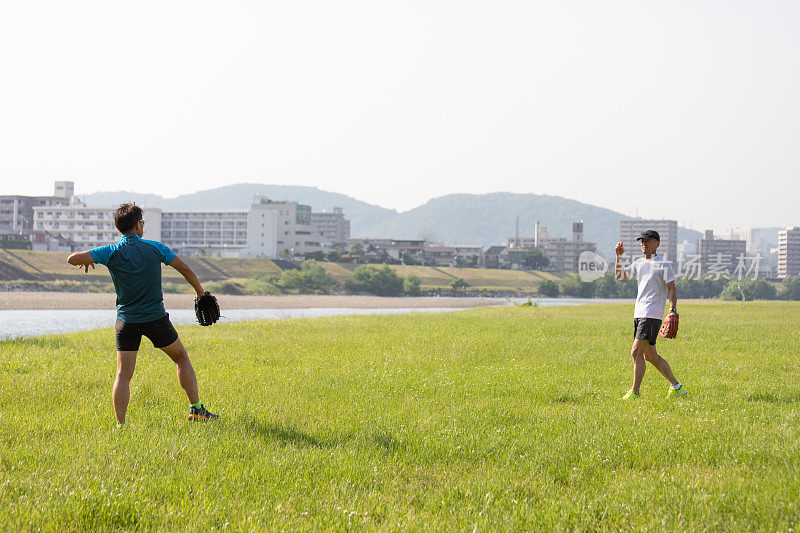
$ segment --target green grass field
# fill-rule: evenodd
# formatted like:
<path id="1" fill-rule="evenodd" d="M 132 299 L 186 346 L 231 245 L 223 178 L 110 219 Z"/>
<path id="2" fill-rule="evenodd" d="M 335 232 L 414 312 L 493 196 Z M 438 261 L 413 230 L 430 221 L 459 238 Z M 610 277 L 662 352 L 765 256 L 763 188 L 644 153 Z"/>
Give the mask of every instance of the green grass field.
<path id="1" fill-rule="evenodd" d="M 183 420 L 188 406 L 167 357 L 147 346 L 140 352 L 126 431 L 114 431 L 110 392 L 115 369 L 112 329 L 0 343 L 0 529 L 9 530 L 153 529 L 158 530 L 262 529 L 569 530 L 793 530 L 800 520 L 800 362 L 796 337 L 800 304 L 752 303 L 743 310 L 735 303 L 683 303 L 679 339 L 657 345 L 691 393 L 683 400 L 666 399 L 667 383 L 649 367 L 638 403 L 630 404 L 618 400 L 631 384 L 632 305 L 481 309 L 452 313 L 273 321 L 178 328 L 199 373 L 202 401 L 225 417 L 215 424 L 194 424 Z"/>

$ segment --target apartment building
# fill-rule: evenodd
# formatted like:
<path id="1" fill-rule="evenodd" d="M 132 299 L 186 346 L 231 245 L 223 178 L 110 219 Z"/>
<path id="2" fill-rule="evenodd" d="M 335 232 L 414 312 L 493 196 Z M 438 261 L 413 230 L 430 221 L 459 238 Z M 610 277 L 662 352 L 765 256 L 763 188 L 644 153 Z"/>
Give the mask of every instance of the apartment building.
<path id="1" fill-rule="evenodd" d="M 255 257 L 276 258 L 282 256 L 303 256 L 310 253 L 322 251 L 323 234 L 310 223 L 311 207 L 292 202 L 276 202 L 257 195 L 250 209 L 190 211 L 164 211 L 161 220 L 162 242 L 180 254 L 193 255 L 208 255 L 226 257 Z"/>
<path id="2" fill-rule="evenodd" d="M 584 225 L 582 221 L 572 223 L 572 239 L 560 238 L 555 238 L 537 239 L 539 246 L 544 252 L 549 261 L 549 268 L 558 272 L 577 273 L 579 268 L 579 259 L 581 254 L 586 251 L 596 252 L 596 243 L 583 241 L 583 229 Z M 539 228 L 537 222 L 537 236 L 547 235 L 547 227 Z"/>
<path id="3" fill-rule="evenodd" d="M 0 230 L 29 233 L 34 227 L 34 207 L 52 207 L 69 205 L 74 199 L 74 182 L 68 181 L 56 181 L 54 187 L 54 196 L 30 196 L 4 195 L 0 196 Z"/>
<path id="4" fill-rule="evenodd" d="M 713 230 L 705 230 L 703 238 L 699 240 L 698 247 L 698 251 L 701 274 L 724 275 L 733 275 L 738 265 L 747 257 L 746 250 L 746 241 L 737 239 L 716 239 L 713 234 Z"/>
<path id="5" fill-rule="evenodd" d="M 777 272 L 778 278 L 785 278 L 795 276 L 800 276 L 800 227 L 789 227 L 779 232 L 778 255 L 778 267 Z"/>
<path id="6" fill-rule="evenodd" d="M 121 236 L 114 224 L 113 207 L 89 207 L 81 205 L 46 205 L 33 207 L 33 233 L 53 236 L 61 242 L 69 242 L 71 248 L 80 249 L 89 249 L 119 241 Z M 161 218 L 162 214 L 160 209 L 143 208 L 143 217 L 145 221 L 144 239 L 161 240 Z M 40 246 L 48 246 L 49 240 L 34 239 L 34 249 L 47 249 Z"/>
<path id="7" fill-rule="evenodd" d="M 311 213 L 311 225 L 317 230 L 321 232 L 323 243 L 329 246 L 339 243 L 345 243 L 350 237 L 350 221 L 345 218 L 341 207 L 334 207 L 332 212 Z"/>
<path id="8" fill-rule="evenodd" d="M 620 222 L 620 241 L 622 241 L 626 251 L 626 255 L 636 258 L 641 255 L 640 243 L 635 240 L 642 232 L 648 230 L 654 230 L 658 232 L 661 240 L 657 254 L 670 261 L 677 262 L 678 258 L 677 221 L 673 220 L 649 219 L 622 219 Z"/>
<path id="9" fill-rule="evenodd" d="M 249 210 L 241 209 L 239 210 L 215 210 L 193 211 L 188 210 L 166 211 L 162 213 L 160 225 L 161 241 L 179 255 L 203 255 L 221 257 L 240 257 L 248 247 L 248 218 Z M 275 247 L 271 246 L 267 252 L 274 257 Z M 274 224 L 270 224 L 270 233 L 274 233 Z"/>

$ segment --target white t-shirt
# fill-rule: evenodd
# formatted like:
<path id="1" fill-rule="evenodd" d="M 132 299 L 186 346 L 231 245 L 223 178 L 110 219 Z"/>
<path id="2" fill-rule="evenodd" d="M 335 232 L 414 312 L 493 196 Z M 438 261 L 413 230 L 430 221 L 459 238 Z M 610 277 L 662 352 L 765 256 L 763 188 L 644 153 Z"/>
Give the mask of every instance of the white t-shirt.
<path id="1" fill-rule="evenodd" d="M 649 260 L 642 256 L 624 269 L 630 278 L 634 276 L 638 279 L 638 293 L 635 306 L 634 318 L 650 318 L 663 319 L 664 310 L 668 295 L 666 285 L 677 279 L 671 262 L 659 256 L 655 255 Z"/>

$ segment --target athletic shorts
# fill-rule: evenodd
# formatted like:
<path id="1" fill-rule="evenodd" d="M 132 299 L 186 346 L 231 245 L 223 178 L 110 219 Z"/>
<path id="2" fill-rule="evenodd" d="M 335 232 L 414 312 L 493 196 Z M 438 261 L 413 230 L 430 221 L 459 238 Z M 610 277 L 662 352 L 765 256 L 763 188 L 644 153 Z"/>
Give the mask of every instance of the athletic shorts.
<path id="1" fill-rule="evenodd" d="M 634 318 L 634 339 L 644 339 L 648 340 L 651 346 L 655 345 L 662 322 L 662 320 L 653 318 Z"/>
<path id="2" fill-rule="evenodd" d="M 142 335 L 146 336 L 153 344 L 157 348 L 163 348 L 175 342 L 178 338 L 178 334 L 170 321 L 168 313 L 161 318 L 154 321 L 142 323 L 125 323 L 119 320 L 115 322 L 116 338 L 116 346 L 118 351 L 138 351 L 140 344 Z"/>

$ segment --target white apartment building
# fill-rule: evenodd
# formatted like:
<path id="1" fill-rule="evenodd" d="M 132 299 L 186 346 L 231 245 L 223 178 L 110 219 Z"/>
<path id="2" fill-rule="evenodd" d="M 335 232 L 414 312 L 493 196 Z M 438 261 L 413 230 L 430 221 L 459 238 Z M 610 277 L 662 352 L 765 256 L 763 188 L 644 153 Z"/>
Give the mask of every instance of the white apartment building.
<path id="1" fill-rule="evenodd" d="M 250 209 L 265 213 L 273 213 L 276 222 L 275 241 L 275 254 L 270 257 L 287 256 L 301 256 L 311 253 L 323 251 L 324 238 L 322 232 L 313 226 L 311 219 L 311 207 L 288 201 L 274 201 L 257 195 Z"/>
<path id="2" fill-rule="evenodd" d="M 779 232 L 778 261 L 778 265 L 777 274 L 778 278 L 784 278 L 800 275 L 800 227 L 789 227 Z"/>
<path id="3" fill-rule="evenodd" d="M 50 205 L 33 207 L 33 230 L 37 232 L 42 231 L 46 233 L 73 242 L 76 249 L 89 249 L 120 241 L 121 235 L 114 225 L 114 207 L 88 207 L 81 205 Z M 145 221 L 144 239 L 161 240 L 161 209 L 143 208 L 143 217 Z"/>
<path id="4" fill-rule="evenodd" d="M 179 255 L 203 255 L 225 257 L 238 257 L 242 255 L 242 251 L 248 248 L 248 210 L 166 211 L 162 213 L 160 225 L 161 241 Z"/>
<path id="5" fill-rule="evenodd" d="M 332 212 L 311 213 L 311 223 L 314 228 L 320 231 L 323 236 L 323 242 L 329 246 L 340 243 L 345 243 L 350 237 L 350 221 L 344 218 L 342 207 L 334 207 Z"/>
<path id="6" fill-rule="evenodd" d="M 641 255 L 640 243 L 635 240 L 642 232 L 648 230 L 654 230 L 658 232 L 660 237 L 660 245 L 657 254 L 674 263 L 678 261 L 677 221 L 673 220 L 647 219 L 622 219 L 620 222 L 620 239 L 623 243 L 626 251 L 626 255 L 636 258 Z"/>
<path id="7" fill-rule="evenodd" d="M 162 242 L 179 254 L 192 255 L 206 255 L 226 257 L 256 257 L 275 258 L 286 255 L 301 256 L 322 250 L 322 233 L 310 224 L 311 207 L 291 202 L 277 202 L 257 196 L 249 210 L 166 211 L 162 214 L 161 223 Z"/>

